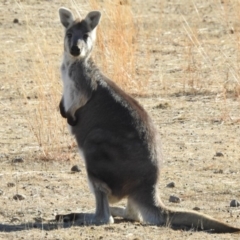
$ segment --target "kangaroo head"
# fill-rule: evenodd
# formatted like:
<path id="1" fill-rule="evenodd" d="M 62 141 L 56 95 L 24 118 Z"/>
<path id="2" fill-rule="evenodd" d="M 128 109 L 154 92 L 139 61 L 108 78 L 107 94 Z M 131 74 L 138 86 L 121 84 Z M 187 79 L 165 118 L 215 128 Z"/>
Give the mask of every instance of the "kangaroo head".
<path id="1" fill-rule="evenodd" d="M 72 12 L 68 9 L 63 7 L 59 9 L 60 20 L 65 29 L 64 51 L 70 55 L 75 58 L 82 59 L 87 58 L 90 54 L 92 50 L 96 37 L 96 28 L 99 23 L 101 17 L 101 13 L 99 11 L 95 11 L 89 12 L 85 18 L 81 20 L 77 19 L 74 19 Z"/>

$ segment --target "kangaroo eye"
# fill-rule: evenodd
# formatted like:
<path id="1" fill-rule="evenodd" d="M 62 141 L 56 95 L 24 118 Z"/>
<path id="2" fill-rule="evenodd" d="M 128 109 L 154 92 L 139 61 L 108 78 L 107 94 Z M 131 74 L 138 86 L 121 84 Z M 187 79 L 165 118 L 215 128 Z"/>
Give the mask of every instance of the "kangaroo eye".
<path id="1" fill-rule="evenodd" d="M 83 40 L 86 41 L 88 37 L 88 34 L 86 32 L 83 36 Z"/>
<path id="2" fill-rule="evenodd" d="M 72 36 L 72 32 L 71 34 L 70 32 L 65 35 L 69 38 L 73 37 Z"/>

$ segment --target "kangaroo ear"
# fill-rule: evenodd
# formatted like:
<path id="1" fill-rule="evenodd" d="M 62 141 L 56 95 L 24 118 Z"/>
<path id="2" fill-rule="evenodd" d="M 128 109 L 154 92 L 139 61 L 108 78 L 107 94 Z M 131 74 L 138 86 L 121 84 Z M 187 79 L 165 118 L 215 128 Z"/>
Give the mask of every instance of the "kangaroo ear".
<path id="1" fill-rule="evenodd" d="M 85 20 L 91 29 L 92 30 L 98 25 L 101 17 L 101 13 L 98 11 L 91 11 L 93 12 L 89 12 L 85 18 Z"/>
<path id="2" fill-rule="evenodd" d="M 74 21 L 72 12 L 68 9 L 63 7 L 62 6 L 59 10 L 60 22 L 61 20 L 62 25 L 66 28 Z"/>

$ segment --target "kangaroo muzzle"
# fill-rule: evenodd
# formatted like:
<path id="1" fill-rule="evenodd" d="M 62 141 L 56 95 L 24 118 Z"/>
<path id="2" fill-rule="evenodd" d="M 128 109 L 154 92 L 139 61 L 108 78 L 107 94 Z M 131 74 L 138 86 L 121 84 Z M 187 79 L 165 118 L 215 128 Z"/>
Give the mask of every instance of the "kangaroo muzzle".
<path id="1" fill-rule="evenodd" d="M 75 45 L 71 47 L 70 51 L 71 55 L 76 56 L 76 57 L 80 55 L 80 50 L 78 46 L 76 45 Z"/>

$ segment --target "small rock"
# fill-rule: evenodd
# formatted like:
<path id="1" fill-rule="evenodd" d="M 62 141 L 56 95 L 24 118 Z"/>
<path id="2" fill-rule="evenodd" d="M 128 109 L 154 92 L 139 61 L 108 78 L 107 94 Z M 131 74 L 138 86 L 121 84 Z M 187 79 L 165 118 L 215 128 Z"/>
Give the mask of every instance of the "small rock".
<path id="1" fill-rule="evenodd" d="M 239 207 L 240 206 L 240 202 L 236 200 L 231 200 L 230 205 L 230 207 Z"/>
<path id="2" fill-rule="evenodd" d="M 19 23 L 19 20 L 16 18 L 14 18 L 13 21 L 13 23 Z"/>
<path id="3" fill-rule="evenodd" d="M 219 152 L 216 152 L 215 156 L 218 157 L 223 157 L 224 156 L 223 153 Z"/>
<path id="4" fill-rule="evenodd" d="M 2 192 L 4 191 L 0 189 L 0 196 L 3 195 L 4 192 Z"/>
<path id="5" fill-rule="evenodd" d="M 25 196 L 20 194 L 17 194 L 13 196 L 13 199 L 16 200 L 24 200 L 26 197 Z"/>
<path id="6" fill-rule="evenodd" d="M 6 184 L 8 185 L 6 186 L 10 187 L 14 187 L 15 185 L 15 183 L 10 182 Z"/>
<path id="7" fill-rule="evenodd" d="M 175 183 L 173 182 L 171 182 L 167 184 L 166 187 L 170 188 L 174 188 L 175 187 Z"/>
<path id="8" fill-rule="evenodd" d="M 198 207 L 194 207 L 193 210 L 198 211 L 200 211 L 200 208 Z"/>
<path id="9" fill-rule="evenodd" d="M 172 196 L 174 195 L 170 196 L 169 201 L 170 202 L 176 203 L 180 203 L 180 198 L 176 196 Z"/>
<path id="10" fill-rule="evenodd" d="M 81 170 L 78 165 L 74 165 L 71 169 L 72 172 L 81 172 Z"/>
<path id="11" fill-rule="evenodd" d="M 16 17 L 13 21 L 13 23 L 19 23 L 19 21 Z"/>
<path id="12" fill-rule="evenodd" d="M 14 158 L 12 161 L 12 163 L 20 163 L 24 162 L 24 159 L 21 157 L 16 157 L 18 158 Z"/>

